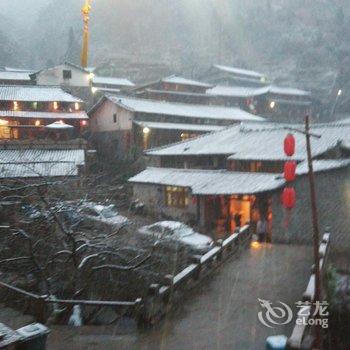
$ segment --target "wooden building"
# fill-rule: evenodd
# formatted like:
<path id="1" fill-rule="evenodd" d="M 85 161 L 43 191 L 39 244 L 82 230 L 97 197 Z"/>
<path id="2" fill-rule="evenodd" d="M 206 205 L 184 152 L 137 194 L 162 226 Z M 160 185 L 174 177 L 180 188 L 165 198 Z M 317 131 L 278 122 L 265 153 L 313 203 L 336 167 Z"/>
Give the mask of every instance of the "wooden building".
<path id="1" fill-rule="evenodd" d="M 30 74 L 34 72 L 31 71 L 22 69 L 11 68 L 5 67 L 0 67 L 0 85 L 33 85 L 33 82 L 31 78 L 30 79 Z"/>
<path id="2" fill-rule="evenodd" d="M 276 241 L 287 241 L 296 231 L 300 242 L 311 242 L 311 237 L 303 237 L 302 232 L 311 232 L 311 215 L 299 221 L 309 225 L 304 228 L 297 224 L 299 219 L 294 217 L 292 231 L 286 232 L 283 219 L 285 213 L 281 206 L 281 192 L 285 184 L 282 174 L 286 157 L 283 150 L 283 140 L 288 132 L 283 124 L 253 122 L 233 126 L 186 142 L 153 149 L 146 152 L 150 159 L 150 167 L 129 180 L 133 185 L 135 197 L 144 203 L 148 209 L 161 217 L 171 217 L 197 225 L 203 231 L 217 238 L 221 238 L 233 232 L 237 222 L 237 216 L 242 224 L 250 220 L 253 230 L 259 219 L 268 220 L 270 237 Z M 343 212 L 350 204 L 350 182 L 348 169 L 350 162 L 350 123 L 338 122 L 337 123 L 313 125 L 312 131 L 320 135 L 320 139 L 312 138 L 312 147 L 316 179 L 323 174 L 328 174 L 328 187 L 327 193 L 329 200 L 321 206 L 331 206 L 334 219 L 340 229 L 340 236 L 348 228 L 339 221 Z M 307 189 L 306 153 L 305 136 L 296 133 L 296 153 L 293 159 L 298 163 L 296 187 L 303 189 L 297 193 L 297 201 L 309 208 L 309 193 Z M 342 203 L 338 203 L 338 194 L 343 191 Z M 336 183 L 337 191 L 331 192 L 332 182 Z M 318 185 L 317 192 L 321 192 L 326 190 Z M 298 210 L 298 215 L 302 215 L 302 205 Z M 350 237 L 345 243 L 350 247 Z M 342 243 L 339 235 L 338 248 Z M 302 125 L 292 125 L 301 129 Z M 324 201 L 326 196 L 320 194 Z"/>
<path id="3" fill-rule="evenodd" d="M 226 126 L 245 121 L 263 121 L 264 119 L 233 107 L 229 108 L 220 106 L 214 106 L 187 104 L 112 95 L 105 95 L 89 112 L 91 133 L 96 146 L 101 152 L 112 154 L 119 157 L 125 155 L 132 148 L 142 150 L 188 139 L 206 133 L 218 130 Z"/>
<path id="4" fill-rule="evenodd" d="M 0 87 L 0 139 L 32 139 L 45 138 L 47 134 L 46 126 L 55 122 L 65 123 L 73 126 L 72 137 L 78 137 L 88 126 L 88 117 L 84 109 L 84 102 L 81 100 L 63 91 L 60 87 L 26 86 L 4 85 Z"/>

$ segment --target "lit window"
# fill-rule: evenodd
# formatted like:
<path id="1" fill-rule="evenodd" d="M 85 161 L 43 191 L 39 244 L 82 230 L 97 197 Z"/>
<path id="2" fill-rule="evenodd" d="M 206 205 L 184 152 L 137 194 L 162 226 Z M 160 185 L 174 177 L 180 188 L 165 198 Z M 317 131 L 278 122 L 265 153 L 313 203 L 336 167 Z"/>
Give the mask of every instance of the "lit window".
<path id="1" fill-rule="evenodd" d="M 80 107 L 79 103 L 76 102 L 74 106 L 75 106 L 75 110 L 77 111 L 81 108 Z"/>
<path id="2" fill-rule="evenodd" d="M 276 107 L 276 102 L 275 101 L 271 101 L 270 104 L 270 108 L 273 109 Z"/>
<path id="3" fill-rule="evenodd" d="M 41 124 L 40 120 L 36 120 L 35 122 L 35 126 L 40 126 Z"/>
<path id="4" fill-rule="evenodd" d="M 188 189 L 183 187 L 179 187 L 167 186 L 166 189 L 166 205 L 171 207 L 175 207 L 182 208 L 187 207 L 189 203 L 188 190 Z"/>
<path id="5" fill-rule="evenodd" d="M 33 102 L 32 105 L 32 106 L 35 111 L 38 107 L 38 102 Z"/>
<path id="6" fill-rule="evenodd" d="M 58 108 L 58 102 L 54 101 L 56 102 L 53 102 L 53 106 L 54 110 L 57 110 Z"/>
<path id="7" fill-rule="evenodd" d="M 14 101 L 13 104 L 13 108 L 14 110 L 18 110 L 19 109 L 19 105 L 17 101 Z"/>

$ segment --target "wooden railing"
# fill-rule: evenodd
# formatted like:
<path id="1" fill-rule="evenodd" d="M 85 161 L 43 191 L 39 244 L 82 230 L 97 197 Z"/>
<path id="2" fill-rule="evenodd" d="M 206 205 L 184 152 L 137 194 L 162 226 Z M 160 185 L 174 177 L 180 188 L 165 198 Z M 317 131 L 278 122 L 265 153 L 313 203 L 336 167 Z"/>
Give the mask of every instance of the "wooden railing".
<path id="1" fill-rule="evenodd" d="M 288 350 L 311 349 L 313 341 L 312 331 L 312 327 L 308 325 L 311 323 L 309 322 L 314 312 L 315 292 L 315 279 L 314 266 L 313 268 L 313 272 L 310 278 L 306 289 L 303 295 L 303 302 L 305 302 L 305 308 L 298 313 L 295 326 L 293 330 L 292 334 L 288 340 L 287 347 Z M 320 265 L 321 280 L 324 280 L 329 253 L 330 247 L 330 233 L 324 233 L 322 241 L 319 247 Z"/>

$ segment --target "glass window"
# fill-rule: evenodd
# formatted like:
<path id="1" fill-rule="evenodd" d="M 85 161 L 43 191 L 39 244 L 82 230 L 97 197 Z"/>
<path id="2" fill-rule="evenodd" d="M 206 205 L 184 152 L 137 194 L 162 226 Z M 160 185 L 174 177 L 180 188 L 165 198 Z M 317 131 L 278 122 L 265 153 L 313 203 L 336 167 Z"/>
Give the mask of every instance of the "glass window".
<path id="1" fill-rule="evenodd" d="M 188 189 L 183 187 L 179 187 L 167 186 L 166 189 L 166 205 L 172 207 L 184 208 L 184 207 L 188 206 L 189 201 L 188 194 Z"/>
<path id="2" fill-rule="evenodd" d="M 72 71 L 70 70 L 63 70 L 63 79 L 71 79 L 72 77 Z"/>

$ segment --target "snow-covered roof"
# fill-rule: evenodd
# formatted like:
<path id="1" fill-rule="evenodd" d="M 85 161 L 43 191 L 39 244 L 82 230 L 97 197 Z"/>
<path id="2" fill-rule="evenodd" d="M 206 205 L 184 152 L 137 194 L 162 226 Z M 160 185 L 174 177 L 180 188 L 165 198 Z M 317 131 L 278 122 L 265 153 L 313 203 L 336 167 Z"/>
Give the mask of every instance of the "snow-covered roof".
<path id="1" fill-rule="evenodd" d="M 29 72 L 13 71 L 0 71 L 0 81 L 30 81 L 30 74 Z"/>
<path id="2" fill-rule="evenodd" d="M 197 81 L 174 75 L 164 78 L 160 79 L 163 83 L 167 83 L 192 86 L 207 88 L 210 88 L 214 85 L 210 85 L 210 84 Z"/>
<path id="3" fill-rule="evenodd" d="M 142 99 L 121 96 L 109 95 L 105 95 L 109 100 L 123 108 L 135 112 L 164 115 L 179 116 L 193 118 L 200 118 L 221 120 L 242 121 L 264 121 L 264 118 L 251 114 L 238 108 L 232 107 L 212 106 L 188 104 Z"/>
<path id="4" fill-rule="evenodd" d="M 286 160 L 283 149 L 283 142 L 286 135 L 291 132 L 289 127 L 303 129 L 304 125 L 269 123 L 258 123 L 252 122 L 231 126 L 219 131 L 204 135 L 188 141 L 157 148 L 147 151 L 147 154 L 160 156 L 199 155 L 226 155 L 232 160 Z M 350 124 L 334 123 L 327 124 L 314 124 L 311 129 L 315 133 L 321 135 L 321 138 L 311 138 L 313 156 L 316 156 L 336 147 L 338 143 L 342 141 L 349 142 L 350 138 Z M 306 153 L 305 136 L 298 133 L 294 133 L 296 141 L 296 152 L 294 159 L 302 161 L 306 159 Z"/>
<path id="5" fill-rule="evenodd" d="M 272 85 L 268 87 L 268 92 L 274 94 L 286 95 L 303 96 L 310 96 L 311 94 L 311 92 L 295 88 L 285 87 L 278 86 L 274 85 Z"/>
<path id="6" fill-rule="evenodd" d="M 102 84 L 109 85 L 128 86 L 134 86 L 136 85 L 129 80 L 124 78 L 105 77 L 99 76 L 94 76 L 92 82 L 93 80 L 93 84 Z"/>
<path id="7" fill-rule="evenodd" d="M 223 71 L 229 73 L 247 76 L 261 79 L 265 77 L 265 75 L 261 73 L 256 72 L 251 70 L 249 70 L 233 67 L 222 65 L 215 64 L 214 67 L 215 68 L 221 71 Z"/>
<path id="8" fill-rule="evenodd" d="M 225 170 L 209 170 L 187 169 L 155 168 L 149 168 L 128 180 L 133 183 L 158 184 L 171 186 L 190 187 L 194 195 L 218 195 L 241 194 L 254 194 L 278 189 L 284 185 L 285 181 L 274 174 L 256 173 L 247 173 L 233 172 Z"/>
<path id="9" fill-rule="evenodd" d="M 310 96 L 311 94 L 310 92 L 298 89 L 285 87 L 281 87 L 273 85 L 258 88 L 254 87 L 228 86 L 221 86 L 219 85 L 209 90 L 207 90 L 207 94 L 214 95 L 224 96 L 241 97 L 251 97 L 256 96 L 263 95 L 268 93 L 281 95 L 300 96 Z"/>
<path id="10" fill-rule="evenodd" d="M 211 125 L 192 124 L 176 123 L 166 123 L 158 122 L 138 121 L 134 121 L 134 123 L 138 125 L 143 127 L 147 127 L 151 129 L 163 129 L 176 130 L 195 131 L 199 131 L 208 132 L 220 130 L 224 127 L 223 126 Z"/>
<path id="11" fill-rule="evenodd" d="M 328 160 L 314 160 L 313 163 L 313 169 L 315 173 L 322 172 L 344 168 L 349 166 L 350 164 L 350 160 L 348 159 L 330 159 Z M 308 165 L 306 161 L 305 161 L 297 165 L 297 172 L 296 170 L 297 175 L 305 175 L 309 173 Z"/>
<path id="12" fill-rule="evenodd" d="M 51 162 L 45 162 L 47 163 L 42 163 L 10 164 L 0 164 L 0 178 L 28 178 L 51 177 L 69 177 L 78 175 L 78 170 L 77 166 L 73 163 L 67 162 L 61 162 L 57 163 Z"/>
<path id="13" fill-rule="evenodd" d="M 57 121 L 53 123 L 46 126 L 44 127 L 48 129 L 59 130 L 64 130 L 71 129 L 74 127 L 71 125 L 67 124 L 62 121 Z"/>
<path id="14" fill-rule="evenodd" d="M 9 163 L 22 163 L 45 162 L 72 162 L 76 164 L 84 164 L 85 160 L 85 153 L 83 149 L 63 149 L 59 150 L 51 149 L 0 149 L 0 164 Z"/>
<path id="15" fill-rule="evenodd" d="M 0 101 L 26 101 L 49 102 L 53 101 L 62 102 L 83 102 L 82 100 L 64 91 L 59 87 L 51 86 L 37 86 L 25 85 L 21 86 L 17 85 L 0 85 Z"/>
<path id="16" fill-rule="evenodd" d="M 42 119 L 74 119 L 81 120 L 88 119 L 88 117 L 85 111 L 63 112 L 49 112 L 27 111 L 4 111 L 0 110 L 0 118 L 3 117 L 29 118 Z"/>
<path id="17" fill-rule="evenodd" d="M 84 150 L 61 150 L 39 149 L 17 149 L 13 150 L 0 150 L 0 178 L 26 178 L 49 177 L 61 177 L 78 176 L 78 165 L 84 165 L 85 159 Z"/>
<path id="18" fill-rule="evenodd" d="M 226 96 L 239 97 L 248 97 L 262 95 L 268 93 L 268 87 L 260 87 L 258 88 L 254 87 L 232 86 L 221 86 L 219 85 L 211 89 L 207 90 L 207 94 L 212 95 Z"/>

